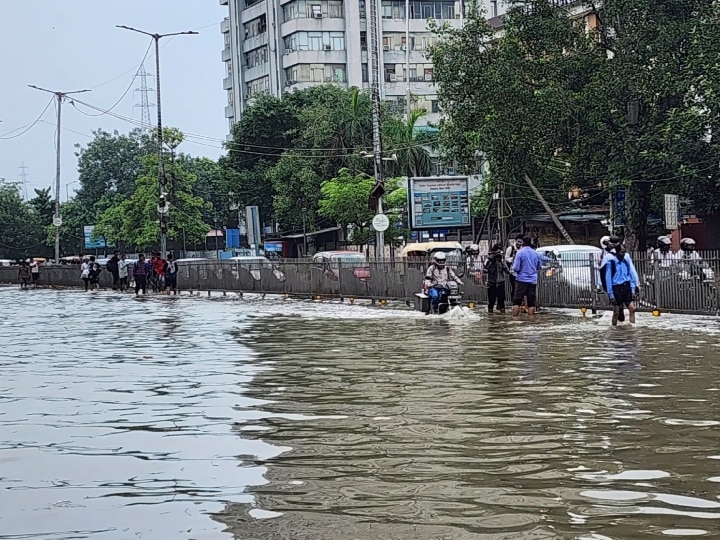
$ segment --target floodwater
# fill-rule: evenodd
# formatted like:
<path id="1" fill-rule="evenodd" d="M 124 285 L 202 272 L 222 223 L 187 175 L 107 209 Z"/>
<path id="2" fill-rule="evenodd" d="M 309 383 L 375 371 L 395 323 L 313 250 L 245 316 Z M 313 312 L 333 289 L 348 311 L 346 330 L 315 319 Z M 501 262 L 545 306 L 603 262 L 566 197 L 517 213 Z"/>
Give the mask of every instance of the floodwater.
<path id="1" fill-rule="evenodd" d="M 569 539 L 588 540 L 712 536 L 720 535 L 720 336 L 720 323 L 713 319 L 640 315 L 638 326 L 610 328 L 608 316 L 583 320 L 574 312 L 548 312 L 531 324 L 478 314 L 458 321 L 426 317 L 400 308 L 252 297 L 153 297 L 141 300 L 108 292 L 0 291 L 0 539 L 419 539 Z"/>

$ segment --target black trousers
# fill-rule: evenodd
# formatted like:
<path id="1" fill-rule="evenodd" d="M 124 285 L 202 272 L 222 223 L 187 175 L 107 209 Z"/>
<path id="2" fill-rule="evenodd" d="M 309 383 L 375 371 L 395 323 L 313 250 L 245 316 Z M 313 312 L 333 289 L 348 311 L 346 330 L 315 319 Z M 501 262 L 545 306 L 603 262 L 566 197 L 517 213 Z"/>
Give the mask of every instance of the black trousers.
<path id="1" fill-rule="evenodd" d="M 496 303 L 499 310 L 505 310 L 505 296 L 506 298 L 505 284 L 503 281 L 502 283 L 488 284 L 488 298 L 489 310 L 492 311 Z"/>
<path id="2" fill-rule="evenodd" d="M 135 291 L 136 295 L 141 289 L 144 295 L 147 293 L 147 276 L 143 275 L 134 275 L 135 287 Z"/>

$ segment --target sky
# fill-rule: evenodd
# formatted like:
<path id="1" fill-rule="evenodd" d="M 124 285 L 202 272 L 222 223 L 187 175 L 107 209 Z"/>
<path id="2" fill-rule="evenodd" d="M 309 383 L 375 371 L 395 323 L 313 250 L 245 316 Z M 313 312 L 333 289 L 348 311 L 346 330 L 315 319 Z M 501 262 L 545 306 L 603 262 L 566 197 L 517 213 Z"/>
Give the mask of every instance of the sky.
<path id="1" fill-rule="evenodd" d="M 114 27 L 124 24 L 153 34 L 195 30 L 200 34 L 160 39 L 162 125 L 176 127 L 184 132 L 214 139 L 187 139 L 179 149 L 195 156 L 220 157 L 228 128 L 224 113 L 227 98 L 221 84 L 226 71 L 220 55 L 224 44 L 219 23 L 227 14 L 227 6 L 220 6 L 216 0 L 0 0 L 0 72 L 3 76 L 0 85 L 0 177 L 8 181 L 20 181 L 22 162 L 26 165 L 28 197 L 34 196 L 33 188 L 51 187 L 54 196 L 56 111 L 52 103 L 36 124 L 26 133 L 18 135 L 38 118 L 53 95 L 29 88 L 29 84 L 61 92 L 88 89 L 92 92 L 76 95 L 79 100 L 104 110 L 109 109 L 130 89 L 111 112 L 139 122 L 141 118 L 140 99 L 140 77 L 133 80 L 152 40 L 147 36 Z M 92 140 L 92 130 L 126 133 L 136 126 L 107 114 L 93 117 L 86 114 L 101 114 L 77 102 L 74 106 L 67 101 L 62 105 L 61 134 L 61 200 L 78 188 L 76 143 L 85 145 Z M 155 55 L 152 46 L 144 62 L 146 71 L 155 74 Z M 155 78 L 147 78 L 151 90 L 150 103 L 155 103 Z M 157 111 L 154 107 L 150 111 L 153 124 L 157 118 Z"/>

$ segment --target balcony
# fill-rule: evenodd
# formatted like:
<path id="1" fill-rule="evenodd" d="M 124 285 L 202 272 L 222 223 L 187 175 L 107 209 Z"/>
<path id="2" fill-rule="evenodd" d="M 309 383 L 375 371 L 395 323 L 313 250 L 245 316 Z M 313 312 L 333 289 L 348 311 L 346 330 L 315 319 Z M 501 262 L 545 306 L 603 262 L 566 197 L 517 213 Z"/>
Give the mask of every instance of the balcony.
<path id="1" fill-rule="evenodd" d="M 294 51 L 290 52 L 289 49 L 283 56 L 283 69 L 298 64 L 346 64 L 346 51 L 319 51 L 311 50 Z"/>
<path id="2" fill-rule="evenodd" d="M 225 118 L 234 118 L 235 116 L 234 107 L 229 105 L 224 108 Z"/>
<path id="3" fill-rule="evenodd" d="M 225 34 L 230 32 L 230 23 L 229 18 L 225 18 L 225 19 L 221 21 L 220 27 L 221 29 L 221 33 Z"/>
<path id="4" fill-rule="evenodd" d="M 406 58 L 406 52 L 400 47 L 395 47 L 388 51 L 384 51 L 383 56 L 383 60 L 384 64 L 405 64 Z M 410 50 L 410 63 L 415 64 L 422 64 L 429 63 L 429 61 L 425 55 L 425 51 L 418 49 Z"/>
<path id="5" fill-rule="evenodd" d="M 247 82 L 257 79 L 261 77 L 269 75 L 270 71 L 270 62 L 266 62 L 261 64 L 256 65 L 251 68 L 244 68 L 243 74 L 242 76 L 244 81 Z"/>
<path id="6" fill-rule="evenodd" d="M 229 90 L 233 88 L 233 84 L 232 77 L 227 77 L 223 79 L 223 89 L 225 90 Z"/>
<path id="7" fill-rule="evenodd" d="M 222 50 L 222 60 L 223 62 L 227 62 L 231 61 L 232 57 L 232 53 L 230 47 L 227 47 Z"/>
<path id="8" fill-rule="evenodd" d="M 244 40 L 242 48 L 243 52 L 247 52 L 255 49 L 268 43 L 268 33 L 264 32 L 263 34 L 251 37 Z"/>
<path id="9" fill-rule="evenodd" d="M 344 19 L 336 18 L 323 18 L 319 19 L 303 17 L 289 20 L 281 25 L 281 35 L 284 37 L 299 31 L 332 31 L 345 32 L 345 23 Z"/>
<path id="10" fill-rule="evenodd" d="M 229 4 L 229 0 L 219 0 L 219 5 L 224 6 L 222 5 L 227 5 Z"/>

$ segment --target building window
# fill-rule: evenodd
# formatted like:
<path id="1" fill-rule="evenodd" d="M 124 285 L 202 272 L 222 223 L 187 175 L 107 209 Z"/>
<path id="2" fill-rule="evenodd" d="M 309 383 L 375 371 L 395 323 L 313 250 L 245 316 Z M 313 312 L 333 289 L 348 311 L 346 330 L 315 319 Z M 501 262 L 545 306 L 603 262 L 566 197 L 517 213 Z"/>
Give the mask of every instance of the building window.
<path id="1" fill-rule="evenodd" d="M 312 64 L 301 64 L 285 70 L 286 79 L 290 82 L 314 82 L 318 83 L 327 82 L 332 82 L 343 83 L 347 81 L 346 69 L 345 65 L 339 64 L 318 65 Z"/>
<path id="2" fill-rule="evenodd" d="M 363 63 L 362 66 L 361 70 L 362 76 L 362 82 L 366 83 L 369 82 L 368 65 L 367 63 Z"/>
<path id="3" fill-rule="evenodd" d="M 366 5 L 365 0 L 359 0 L 359 6 L 360 16 L 361 20 L 366 18 Z"/>
<path id="4" fill-rule="evenodd" d="M 425 68 L 424 71 L 424 80 L 428 82 L 432 81 L 433 79 L 433 69 L 431 68 Z"/>
<path id="5" fill-rule="evenodd" d="M 268 76 L 267 76 L 251 81 L 246 84 L 246 97 L 251 98 L 264 93 L 268 93 L 270 90 L 270 80 Z"/>
<path id="6" fill-rule="evenodd" d="M 257 49 L 255 49 L 244 54 L 244 66 L 248 69 L 267 63 L 269 61 L 268 46 L 264 46 Z"/>
<path id="7" fill-rule="evenodd" d="M 367 50 L 367 32 L 361 30 L 360 35 L 360 42 L 361 50 Z"/>
<path id="8" fill-rule="evenodd" d="M 337 51 L 341 50 L 345 50 L 345 38 L 343 32 L 319 32 L 297 32 L 285 38 L 285 48 L 288 49 L 301 51 L 306 50 L 320 51 L 325 50 L 329 51 L 333 50 Z"/>
<path id="9" fill-rule="evenodd" d="M 283 18 L 284 22 L 298 18 L 344 18 L 343 2 L 339 0 L 297 0 L 283 5 Z"/>
<path id="10" fill-rule="evenodd" d="M 490 3 L 490 16 L 494 18 L 498 16 L 498 4 L 497 0 L 491 0 Z"/>
<path id="11" fill-rule="evenodd" d="M 267 29 L 266 15 L 265 14 L 244 24 L 244 29 L 245 39 L 261 35 L 265 33 Z"/>
<path id="12" fill-rule="evenodd" d="M 431 112 L 434 113 L 439 113 L 439 111 L 438 100 L 431 100 Z"/>
<path id="13" fill-rule="evenodd" d="M 382 18 L 387 19 L 405 19 L 405 2 L 401 0 L 382 0 L 381 6 L 382 12 Z"/>
<path id="14" fill-rule="evenodd" d="M 432 18 L 444 20 L 455 19 L 455 4 L 453 1 L 441 0 L 415 0 L 410 3 L 410 17 L 414 19 L 425 19 Z"/>

